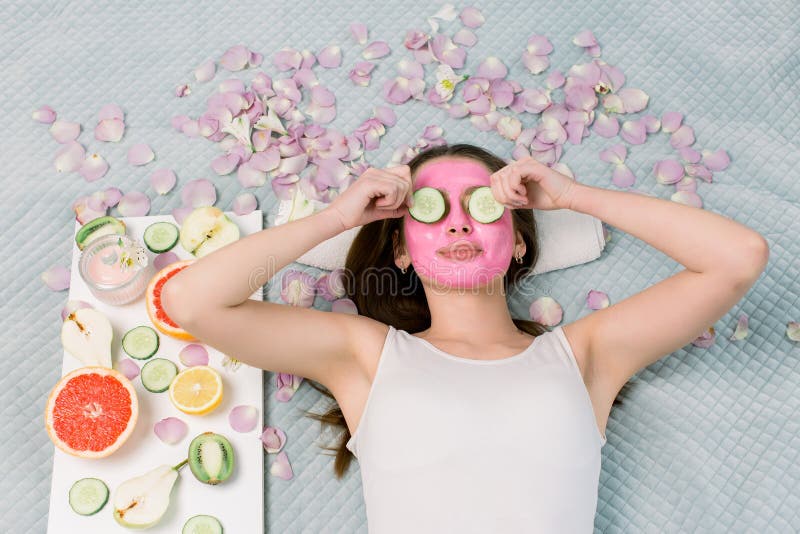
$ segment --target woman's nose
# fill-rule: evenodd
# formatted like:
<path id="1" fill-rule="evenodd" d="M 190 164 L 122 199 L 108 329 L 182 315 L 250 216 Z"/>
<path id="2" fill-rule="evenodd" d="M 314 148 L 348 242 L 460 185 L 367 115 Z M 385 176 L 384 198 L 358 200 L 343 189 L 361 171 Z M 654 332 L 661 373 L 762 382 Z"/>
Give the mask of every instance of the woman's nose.
<path id="1" fill-rule="evenodd" d="M 465 234 L 470 234 L 472 229 L 470 224 L 466 222 L 451 222 L 447 228 L 448 233 L 455 234 L 461 232 Z"/>

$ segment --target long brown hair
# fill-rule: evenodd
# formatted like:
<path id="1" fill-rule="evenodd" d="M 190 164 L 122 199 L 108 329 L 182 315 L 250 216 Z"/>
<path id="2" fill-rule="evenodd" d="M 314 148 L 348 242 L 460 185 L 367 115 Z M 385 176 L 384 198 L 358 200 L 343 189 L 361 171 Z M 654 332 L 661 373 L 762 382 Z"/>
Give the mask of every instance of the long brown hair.
<path id="1" fill-rule="evenodd" d="M 395 251 L 392 235 L 397 231 L 399 238 L 396 246 L 401 250 L 404 245 L 402 217 L 381 219 L 363 225 L 355 237 L 346 257 L 344 271 L 346 296 L 354 302 L 360 315 L 366 316 L 410 333 L 415 333 L 430 328 L 431 318 L 424 289 L 411 264 L 404 275 L 394 263 Z M 512 260 L 503 279 L 505 291 L 513 290 L 520 280 L 531 272 L 538 259 L 540 250 L 535 219 L 531 209 L 511 209 L 514 230 L 520 232 L 527 248 L 520 264 Z M 333 395 L 323 385 L 308 380 L 313 387 L 332 399 L 332 407 L 324 415 L 306 411 L 306 416 L 342 430 L 342 436 L 334 447 L 325 446 L 324 450 L 336 451 L 334 465 L 335 477 L 340 480 L 352 461 L 353 455 L 345 446 L 351 436 L 341 409 Z M 408 163 L 412 176 L 421 165 L 435 158 L 447 156 L 472 158 L 484 164 L 493 173 L 507 165 L 506 161 L 484 149 L 470 144 L 462 143 L 451 145 L 444 144 L 431 147 L 415 155 Z M 517 328 L 535 337 L 551 330 L 546 326 L 531 320 L 512 318 Z M 385 280 L 373 274 L 376 269 L 382 272 L 391 272 L 403 285 L 403 291 L 382 291 L 378 288 Z M 613 404 L 622 402 L 617 398 Z M 373 271 L 372 276 L 364 275 Z"/>

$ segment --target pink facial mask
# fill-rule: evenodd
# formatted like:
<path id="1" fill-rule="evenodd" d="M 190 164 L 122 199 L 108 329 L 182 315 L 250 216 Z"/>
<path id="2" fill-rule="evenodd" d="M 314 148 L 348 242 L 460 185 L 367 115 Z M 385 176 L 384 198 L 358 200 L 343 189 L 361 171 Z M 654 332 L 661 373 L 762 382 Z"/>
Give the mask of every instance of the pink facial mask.
<path id="1" fill-rule="evenodd" d="M 466 209 L 468 197 L 462 194 L 468 189 L 477 186 L 490 186 L 490 172 L 479 162 L 463 158 L 437 160 L 424 164 L 415 176 L 412 191 L 425 187 L 432 187 L 442 191 L 449 208 L 441 219 L 433 223 L 423 223 L 408 215 L 404 215 L 404 237 L 416 273 L 444 288 L 471 288 L 485 285 L 493 278 L 506 272 L 512 258 L 515 241 L 511 212 L 506 208 L 500 219 L 489 223 L 481 223 L 472 218 Z M 436 251 L 464 238 L 482 250 L 475 255 L 465 250 L 456 250 L 449 259 Z"/>

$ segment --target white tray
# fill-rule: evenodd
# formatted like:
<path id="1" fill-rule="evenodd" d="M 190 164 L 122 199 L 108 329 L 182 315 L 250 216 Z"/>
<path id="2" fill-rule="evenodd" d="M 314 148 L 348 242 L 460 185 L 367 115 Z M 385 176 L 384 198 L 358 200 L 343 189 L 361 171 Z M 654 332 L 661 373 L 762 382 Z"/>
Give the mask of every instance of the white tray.
<path id="1" fill-rule="evenodd" d="M 263 482 L 263 447 L 259 438 L 263 429 L 262 370 L 242 363 L 234 373 L 222 366 L 223 354 L 207 345 L 210 359 L 209 365 L 221 372 L 224 386 L 223 403 L 208 415 L 195 416 L 182 413 L 171 404 L 167 393 L 152 393 L 143 388 L 139 376 L 133 380 L 139 402 L 139 413 L 134 432 L 122 446 L 110 456 L 100 459 L 85 459 L 69 455 L 55 447 L 47 533 L 89 534 L 128 533 L 135 531 L 120 526 L 113 518 L 113 497 L 116 489 L 123 481 L 143 474 L 161 464 L 176 465 L 186 458 L 190 441 L 201 432 L 210 431 L 222 434 L 230 440 L 235 452 L 235 467 L 232 477 L 217 486 L 201 483 L 192 474 L 188 466 L 184 466 L 172 490 L 169 508 L 158 524 L 145 531 L 154 534 L 177 534 L 190 516 L 209 513 L 219 519 L 225 532 L 262 534 L 264 525 Z M 115 366 L 121 357 L 127 357 L 121 348 L 121 336 L 136 325 L 152 325 L 146 312 L 144 295 L 124 306 L 109 306 L 97 300 L 82 281 L 78 269 L 79 249 L 74 245 L 68 299 L 87 301 L 108 317 L 113 327 L 112 360 Z M 103 509 L 93 516 L 81 516 L 70 509 L 67 493 L 74 482 L 85 477 L 97 477 L 108 485 L 111 495 Z M 258 408 L 261 423 L 250 433 L 238 433 L 229 426 L 228 415 L 232 408 L 242 403 Z M 187 422 L 189 430 L 183 440 L 173 445 L 165 444 L 154 434 L 153 425 L 169 415 Z M 171 215 L 119 218 L 126 223 L 127 235 L 135 237 L 143 245 L 142 234 L 148 225 L 158 221 L 177 222 Z M 184 367 L 178 357 L 181 348 L 190 342 L 177 340 L 159 332 L 160 346 L 155 356 L 172 360 L 181 371 Z M 242 237 L 263 229 L 262 211 L 257 210 L 245 216 L 224 212 L 240 227 Z M 62 376 L 84 364 L 64 350 Z M 191 259 L 191 255 L 178 244 L 172 251 L 181 259 Z M 249 298 L 262 300 L 260 288 Z M 157 255 L 147 251 L 149 261 Z M 75 233 L 81 227 L 76 220 Z"/>

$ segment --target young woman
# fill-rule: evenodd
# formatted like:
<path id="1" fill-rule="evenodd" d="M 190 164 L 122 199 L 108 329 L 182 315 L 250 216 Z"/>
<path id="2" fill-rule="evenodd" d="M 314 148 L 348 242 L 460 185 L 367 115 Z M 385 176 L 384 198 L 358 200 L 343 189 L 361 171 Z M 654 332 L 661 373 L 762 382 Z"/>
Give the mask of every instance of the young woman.
<path id="1" fill-rule="evenodd" d="M 299 375 L 325 385 L 338 404 L 323 419 L 344 426 L 335 467 L 340 477 L 354 452 L 359 460 L 370 532 L 591 532 L 594 524 L 602 447 L 609 411 L 622 385 L 639 370 L 694 340 L 738 302 L 764 269 L 768 254 L 765 240 L 753 230 L 715 213 L 656 198 L 583 185 L 530 158 L 510 163 L 478 147 L 462 144 L 428 148 L 404 166 L 367 170 L 322 212 L 250 235 L 198 260 L 167 283 L 163 295 L 166 312 L 189 332 L 228 355 L 262 369 Z M 533 266 L 539 256 L 533 210 L 571 209 L 590 214 L 654 246 L 686 267 L 682 271 L 622 301 L 551 330 L 538 323 L 510 317 L 506 294 Z M 347 229 L 363 225 L 346 257 L 346 294 L 356 302 L 359 316 L 250 300 L 249 296 L 288 264 L 319 243 Z"/>

